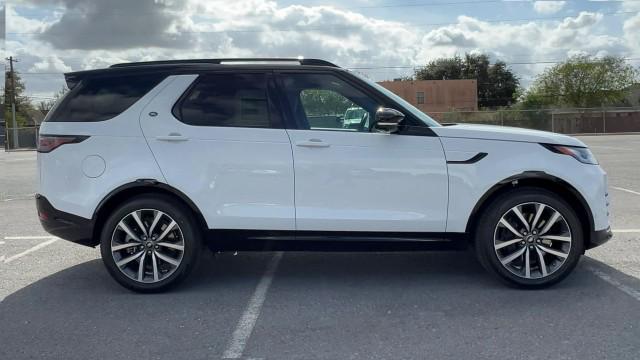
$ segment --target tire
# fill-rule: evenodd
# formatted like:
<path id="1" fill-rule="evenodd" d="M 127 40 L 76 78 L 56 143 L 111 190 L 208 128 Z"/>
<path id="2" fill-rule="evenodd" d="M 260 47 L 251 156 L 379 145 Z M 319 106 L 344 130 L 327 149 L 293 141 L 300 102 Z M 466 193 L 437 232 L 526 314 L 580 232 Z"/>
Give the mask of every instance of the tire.
<path id="1" fill-rule="evenodd" d="M 101 231 L 101 240 L 100 244 L 102 260 L 111 276 L 121 285 L 133 291 L 144 293 L 159 292 L 167 290 L 183 281 L 198 263 L 202 246 L 201 232 L 195 220 L 192 211 L 180 202 L 166 195 L 154 194 L 137 196 L 116 208 L 106 221 Z M 145 226 L 144 231 L 139 225 Z"/>
<path id="2" fill-rule="evenodd" d="M 584 238 L 581 223 L 573 208 L 566 202 L 550 191 L 532 187 L 523 187 L 511 190 L 499 196 L 490 203 L 478 221 L 475 237 L 475 250 L 479 261 L 487 271 L 509 285 L 522 288 L 544 288 L 557 283 L 567 277 L 575 267 L 584 251 Z M 554 220 L 556 211 L 559 215 L 547 229 L 548 223 Z M 526 229 L 525 221 L 530 229 Z M 517 231 L 518 237 L 513 230 Z"/>

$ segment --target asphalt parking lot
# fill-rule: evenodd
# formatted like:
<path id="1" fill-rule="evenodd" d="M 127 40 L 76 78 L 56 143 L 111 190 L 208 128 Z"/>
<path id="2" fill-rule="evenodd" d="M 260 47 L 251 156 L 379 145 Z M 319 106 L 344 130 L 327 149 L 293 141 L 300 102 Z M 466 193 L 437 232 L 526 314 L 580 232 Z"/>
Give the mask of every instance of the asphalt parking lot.
<path id="1" fill-rule="evenodd" d="M 367 253 L 243 253 L 205 254 L 202 266 L 179 288 L 166 294 L 140 295 L 124 290 L 109 277 L 99 258 L 99 251 L 50 237 L 38 224 L 33 197 L 36 187 L 35 152 L 0 153 L 0 359 L 126 359 L 130 358 L 159 359 L 491 359 L 638 359 L 640 355 L 640 152 L 640 135 L 582 137 L 608 173 L 613 217 L 614 238 L 603 247 L 588 251 L 572 276 L 549 290 L 525 291 L 507 288 L 484 272 L 471 254 L 464 252 Z"/>

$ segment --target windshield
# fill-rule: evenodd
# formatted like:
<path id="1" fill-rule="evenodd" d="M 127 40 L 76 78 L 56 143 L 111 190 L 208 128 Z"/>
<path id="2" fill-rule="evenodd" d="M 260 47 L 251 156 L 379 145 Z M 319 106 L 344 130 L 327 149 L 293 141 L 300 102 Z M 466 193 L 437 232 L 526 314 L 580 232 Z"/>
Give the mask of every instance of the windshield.
<path id="1" fill-rule="evenodd" d="M 418 119 L 430 127 L 437 127 L 441 125 L 426 114 L 399 96 L 375 82 L 360 75 L 355 73 L 351 73 L 356 76 L 384 94 L 393 100 L 398 103 L 411 113 L 414 117 Z"/>
<path id="2" fill-rule="evenodd" d="M 347 109 L 344 116 L 344 120 L 355 120 L 360 121 L 364 115 L 366 111 L 359 107 L 357 108 L 351 108 Z"/>

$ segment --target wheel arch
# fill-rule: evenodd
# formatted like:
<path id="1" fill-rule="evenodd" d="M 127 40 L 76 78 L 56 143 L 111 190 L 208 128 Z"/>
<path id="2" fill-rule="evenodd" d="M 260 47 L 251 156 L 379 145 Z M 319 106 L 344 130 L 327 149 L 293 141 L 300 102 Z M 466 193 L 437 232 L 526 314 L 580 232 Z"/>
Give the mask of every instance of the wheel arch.
<path id="1" fill-rule="evenodd" d="M 515 188 L 520 187 L 535 187 L 544 189 L 555 193 L 568 203 L 575 211 L 581 223 L 583 232 L 585 239 L 585 248 L 588 248 L 594 231 L 594 220 L 593 215 L 587 202 L 577 189 L 563 179 L 557 177 L 541 171 L 528 171 L 507 178 L 499 182 L 490 188 L 478 201 L 472 211 L 466 227 L 466 232 L 471 235 L 470 238 L 474 239 L 474 235 L 478 219 L 486 207 L 495 199 L 502 194 Z"/>
<path id="2" fill-rule="evenodd" d="M 92 219 L 94 223 L 93 234 L 95 245 L 99 244 L 100 233 L 105 222 L 114 209 L 129 198 L 133 196 L 144 194 L 161 194 L 172 197 L 187 206 L 196 216 L 197 222 L 203 231 L 206 231 L 208 227 L 206 220 L 199 209 L 189 197 L 179 190 L 167 184 L 159 182 L 154 179 L 139 179 L 137 180 L 120 186 L 113 190 L 102 199 L 94 211 Z"/>

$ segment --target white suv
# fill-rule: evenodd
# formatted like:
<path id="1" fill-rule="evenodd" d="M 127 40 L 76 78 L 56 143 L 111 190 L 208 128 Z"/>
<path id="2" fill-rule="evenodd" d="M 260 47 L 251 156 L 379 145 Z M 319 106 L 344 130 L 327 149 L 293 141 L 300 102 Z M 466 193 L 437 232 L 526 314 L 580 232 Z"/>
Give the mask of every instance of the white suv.
<path id="1" fill-rule="evenodd" d="M 542 287 L 558 282 L 570 273 L 585 250 L 606 242 L 610 237 L 606 175 L 582 141 L 554 133 L 514 128 L 473 125 L 441 125 L 381 86 L 322 60 L 252 59 L 213 59 L 121 64 L 105 69 L 68 73 L 65 78 L 71 90 L 48 115 L 40 130 L 38 211 L 43 227 L 53 235 L 88 246 L 100 245 L 103 261 L 113 277 L 125 287 L 142 292 L 160 291 L 183 280 L 195 265 L 204 245 L 216 250 L 404 250 L 464 248 L 471 244 L 484 268 L 510 284 L 523 287 Z M 361 122 L 344 128 L 343 115 L 351 108 L 365 109 Z"/>

